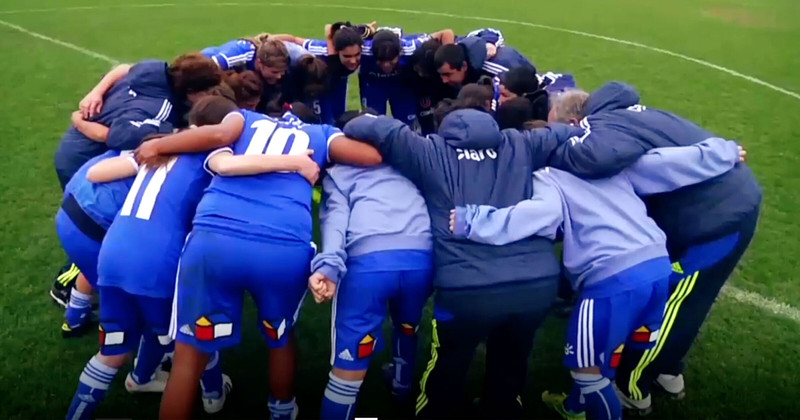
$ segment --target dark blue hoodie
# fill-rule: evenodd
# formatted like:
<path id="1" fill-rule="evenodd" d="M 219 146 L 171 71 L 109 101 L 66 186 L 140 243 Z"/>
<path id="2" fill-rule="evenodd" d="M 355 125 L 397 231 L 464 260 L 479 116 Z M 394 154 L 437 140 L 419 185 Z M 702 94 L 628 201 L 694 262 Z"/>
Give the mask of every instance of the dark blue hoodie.
<path id="1" fill-rule="evenodd" d="M 162 61 L 147 60 L 134 65 L 128 74 L 115 84 L 105 95 L 101 113 L 89 120 L 110 127 L 106 143 L 93 141 L 77 131 L 74 127 L 70 127 L 64 135 L 55 154 L 55 166 L 60 178 L 66 177 L 67 181 L 86 161 L 110 149 L 121 150 L 135 149 L 146 136 L 159 132 L 161 123 L 166 122 L 173 126 L 182 115 L 172 107 L 176 100 L 173 95 L 167 63 Z"/>
<path id="2" fill-rule="evenodd" d="M 639 105 L 640 98 L 634 87 L 618 82 L 610 82 L 591 94 L 586 104 L 585 118 L 579 123 L 586 131 L 582 136 L 576 137 L 555 151 L 549 162 L 551 166 L 568 171 L 586 178 L 600 178 L 615 175 L 638 159 L 649 150 L 657 147 L 686 146 L 696 144 L 716 135 L 683 118 L 668 112 Z M 758 209 L 762 198 L 762 190 L 749 167 L 740 163 L 735 168 L 723 175 L 698 184 L 667 193 L 647 197 L 648 213 L 668 236 L 668 247 L 673 257 L 687 247 L 708 241 L 738 230 L 743 219 Z"/>
<path id="3" fill-rule="evenodd" d="M 344 129 L 345 135 L 369 142 L 379 149 L 386 163 L 392 165 L 417 186 L 424 196 L 431 220 L 434 243 L 436 272 L 434 283 L 435 287 L 452 289 L 488 286 L 515 282 L 534 281 L 558 275 L 560 268 L 553 250 L 553 243 L 546 238 L 534 237 L 502 246 L 483 245 L 453 237 L 449 229 L 449 213 L 457 206 L 478 203 L 500 207 L 512 205 L 531 196 L 533 192 L 532 172 L 544 166 L 553 148 L 575 135 L 581 135 L 582 130 L 564 125 L 524 132 L 513 130 L 500 131 L 493 118 L 487 113 L 475 110 L 459 110 L 448 115 L 442 122 L 437 134 L 424 137 L 415 133 L 403 122 L 387 117 L 362 116 L 348 123 Z"/>
<path id="4" fill-rule="evenodd" d="M 513 48 L 502 46 L 497 48 L 497 52 L 494 57 L 487 59 L 486 40 L 478 37 L 467 36 L 458 42 L 464 49 L 466 54 L 468 66 L 468 72 L 464 84 L 477 82 L 480 77 L 484 75 L 494 77 L 516 67 L 529 67 L 535 72 L 536 68 L 530 60 Z"/>

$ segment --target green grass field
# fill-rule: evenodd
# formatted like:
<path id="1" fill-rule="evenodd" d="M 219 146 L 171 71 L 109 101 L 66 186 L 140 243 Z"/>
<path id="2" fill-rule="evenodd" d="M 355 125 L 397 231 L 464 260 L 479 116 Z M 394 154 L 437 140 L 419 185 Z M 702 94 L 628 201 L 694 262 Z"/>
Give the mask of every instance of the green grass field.
<path id="1" fill-rule="evenodd" d="M 796 307 L 800 304 L 800 222 L 797 217 L 800 198 L 795 183 L 800 177 L 800 126 L 794 124 L 800 113 L 800 90 L 800 4 L 795 0 L 675 0 L 667 2 L 619 0 L 522 1 L 512 0 L 435 2 L 415 0 L 381 2 L 357 0 L 335 5 L 322 0 L 280 3 L 241 2 L 220 4 L 177 0 L 165 5 L 116 0 L 4 0 L 0 5 L 0 49 L 5 60 L 0 79 L 0 108 L 3 157 L 0 161 L 0 383 L 0 418 L 59 418 L 65 414 L 84 363 L 97 349 L 95 335 L 67 342 L 60 337 L 61 313 L 46 296 L 53 275 L 64 259 L 52 223 L 61 198 L 51 159 L 57 143 L 80 99 L 110 67 L 110 62 L 87 53 L 92 52 L 123 62 L 152 57 L 164 59 L 241 36 L 267 31 L 319 38 L 324 24 L 341 19 L 399 25 L 413 33 L 451 27 L 458 33 L 489 25 L 503 29 L 507 42 L 533 59 L 541 71 L 573 71 L 582 87 L 592 89 L 612 78 L 637 85 L 646 105 L 675 111 L 726 137 L 738 140 L 749 149 L 750 162 L 766 192 L 757 238 L 732 282 L 736 288 Z M 657 397 L 654 418 L 797 418 L 800 407 L 800 335 L 797 320 L 727 297 L 720 299 L 689 358 L 688 397 L 680 403 Z M 224 354 L 224 363 L 234 382 L 234 391 L 219 418 L 267 417 L 266 355 L 252 311 L 243 345 Z M 305 307 L 299 329 L 301 356 L 297 395 L 302 417 L 315 418 L 327 377 L 329 350 L 329 306 L 309 302 Z M 531 361 L 528 390 L 522 398 L 531 417 L 552 418 L 537 398 L 544 389 L 568 390 L 569 377 L 561 362 L 565 321 L 553 318 L 541 331 Z M 131 396 L 124 391 L 122 373 L 97 415 L 101 418 L 155 418 L 160 396 Z M 392 418 L 388 394 L 374 370 L 363 388 L 358 414 Z M 555 29 L 566 29 L 639 43 L 713 63 L 716 68 L 659 51 Z M 479 393 L 483 363 L 477 362 L 471 374 L 470 393 Z M 420 354 L 419 369 L 427 362 L 429 324 L 425 323 Z M 758 83 L 753 78 L 778 86 L 783 92 Z M 73 44 L 85 50 L 70 49 L 57 41 Z M 387 360 L 384 354 L 373 366 Z"/>

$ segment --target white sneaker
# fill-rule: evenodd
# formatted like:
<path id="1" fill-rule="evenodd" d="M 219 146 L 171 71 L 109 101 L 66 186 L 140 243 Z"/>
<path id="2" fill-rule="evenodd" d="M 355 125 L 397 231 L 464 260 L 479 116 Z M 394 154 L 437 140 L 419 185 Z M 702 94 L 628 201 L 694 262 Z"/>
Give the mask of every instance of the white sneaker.
<path id="1" fill-rule="evenodd" d="M 223 395 L 219 398 L 215 399 L 211 398 L 202 398 L 203 403 L 204 411 L 209 414 L 214 414 L 222 410 L 224 406 L 227 395 L 231 392 L 232 388 L 232 381 L 228 375 L 223 374 Z"/>
<path id="2" fill-rule="evenodd" d="M 685 389 L 684 376 L 680 374 L 676 376 L 664 374 L 660 374 L 656 379 L 655 383 L 675 400 L 680 400 L 684 398 L 686 394 Z"/>
<path id="3" fill-rule="evenodd" d="M 166 386 L 170 374 L 161 370 L 157 370 L 154 379 L 149 382 L 144 384 L 140 384 L 135 381 L 132 376 L 132 372 L 127 375 L 125 382 L 125 388 L 129 393 L 148 392 L 163 392 Z"/>
<path id="4" fill-rule="evenodd" d="M 641 416 L 645 416 L 649 414 L 653 411 L 651 394 L 641 400 L 634 400 L 627 396 L 614 385 L 614 388 L 623 408 L 635 415 Z"/>

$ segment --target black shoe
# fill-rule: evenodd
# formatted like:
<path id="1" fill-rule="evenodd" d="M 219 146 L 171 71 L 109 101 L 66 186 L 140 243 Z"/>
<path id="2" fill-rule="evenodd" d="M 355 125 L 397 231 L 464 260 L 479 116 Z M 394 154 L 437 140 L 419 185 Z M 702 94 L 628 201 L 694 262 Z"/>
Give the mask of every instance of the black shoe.
<path id="1" fill-rule="evenodd" d="M 70 294 L 73 287 L 80 272 L 76 265 L 70 262 L 70 265 L 64 266 L 59 272 L 49 294 L 55 303 L 65 308 L 68 303 Z"/>

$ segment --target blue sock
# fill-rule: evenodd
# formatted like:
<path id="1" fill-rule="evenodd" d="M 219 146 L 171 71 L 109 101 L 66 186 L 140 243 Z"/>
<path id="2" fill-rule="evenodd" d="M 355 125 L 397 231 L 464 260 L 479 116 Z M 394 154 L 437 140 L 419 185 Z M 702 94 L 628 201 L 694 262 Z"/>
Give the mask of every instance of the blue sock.
<path id="1" fill-rule="evenodd" d="M 109 386 L 116 374 L 118 369 L 107 366 L 100 362 L 97 356 L 94 356 L 86 365 L 80 377 L 78 388 L 74 396 L 66 417 L 67 420 L 76 420 L 91 419 L 96 408 L 104 398 Z"/>
<path id="2" fill-rule="evenodd" d="M 581 393 L 581 390 L 577 383 L 573 383 L 572 389 L 564 402 L 564 407 L 569 411 L 576 414 L 585 412 L 586 408 L 585 399 Z"/>
<path id="3" fill-rule="evenodd" d="M 341 379 L 330 373 L 329 376 L 329 381 L 325 390 L 321 410 L 321 419 L 328 420 L 350 420 L 354 418 L 355 407 L 360 387 L 363 381 L 349 381 Z"/>
<path id="4" fill-rule="evenodd" d="M 409 395 L 414 377 L 417 349 L 417 337 L 416 333 L 410 334 L 405 330 L 401 327 L 395 327 L 393 333 L 393 348 L 395 353 L 393 358 L 394 366 L 394 372 L 392 384 L 392 394 L 397 398 L 403 398 Z"/>
<path id="5" fill-rule="evenodd" d="M 134 381 L 141 385 L 152 381 L 155 377 L 156 370 L 160 367 L 165 354 L 173 350 L 174 344 L 168 335 L 159 336 L 151 332 L 143 334 L 138 351 L 136 364 L 131 375 Z"/>
<path id="6" fill-rule="evenodd" d="M 74 288 L 71 292 L 67 308 L 65 314 L 66 321 L 70 328 L 76 328 L 81 326 L 88 321 L 91 310 L 91 296 L 83 293 Z"/>
<path id="7" fill-rule="evenodd" d="M 221 361 L 219 352 L 214 352 L 211 356 L 204 372 L 201 378 L 201 385 L 203 393 L 203 398 L 218 399 L 223 397 L 223 382 Z"/>
<path id="8" fill-rule="evenodd" d="M 278 400 L 270 396 L 268 406 L 270 411 L 270 415 L 272 420 L 293 420 L 293 414 L 296 409 L 296 402 L 294 397 L 290 400 Z"/>
<path id="9" fill-rule="evenodd" d="M 572 376 L 576 385 L 580 388 L 580 391 L 585 401 L 587 417 L 593 420 L 618 420 L 622 418 L 622 411 L 621 404 L 613 388 L 610 380 L 599 374 L 586 374 L 573 372 Z"/>

